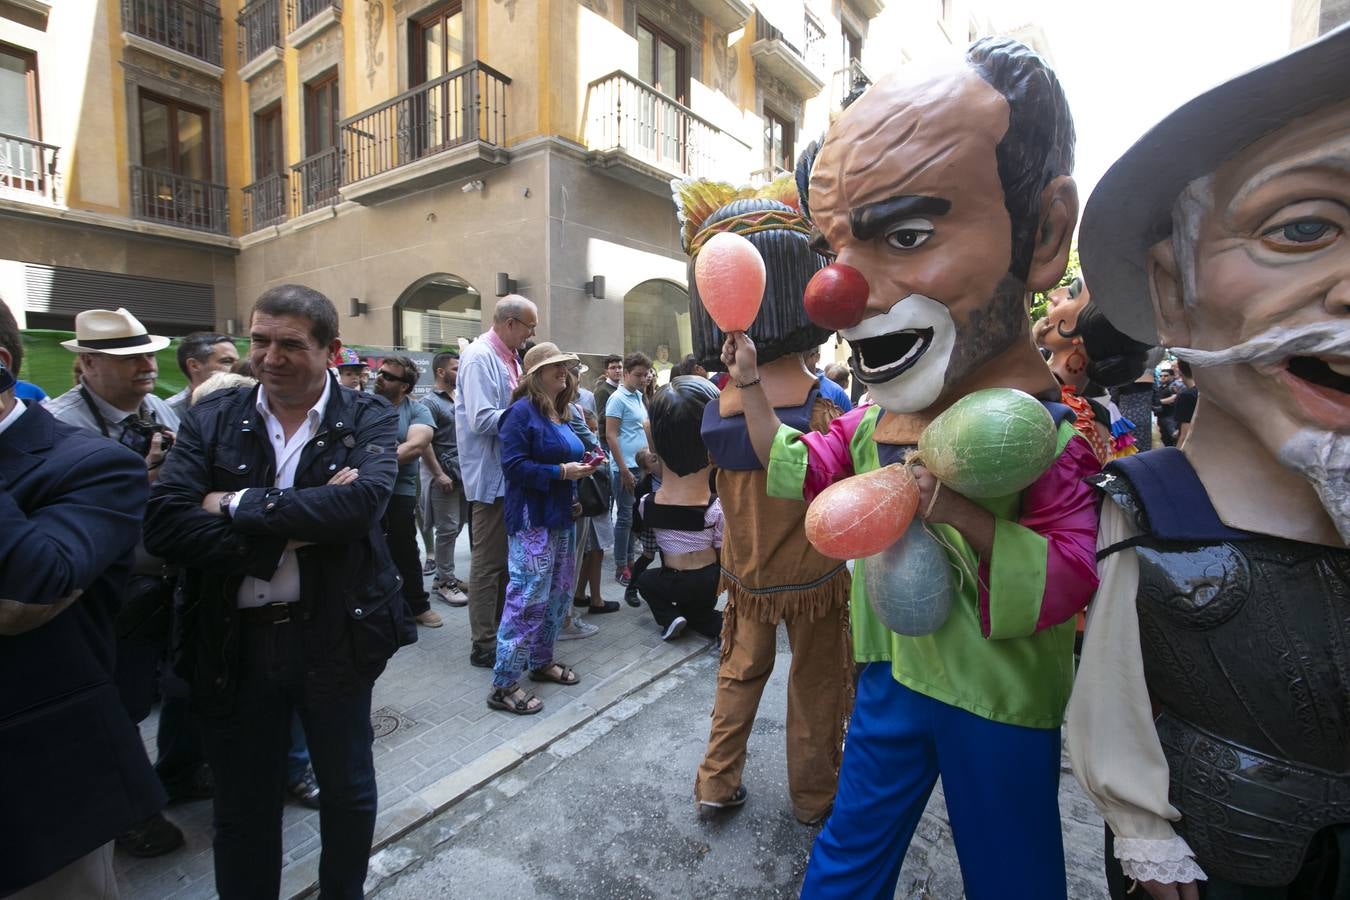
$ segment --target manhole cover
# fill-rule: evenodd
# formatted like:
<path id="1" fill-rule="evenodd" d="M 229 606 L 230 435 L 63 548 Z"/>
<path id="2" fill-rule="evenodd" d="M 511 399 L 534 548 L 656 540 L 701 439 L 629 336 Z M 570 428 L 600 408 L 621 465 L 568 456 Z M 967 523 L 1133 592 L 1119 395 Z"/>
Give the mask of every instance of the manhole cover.
<path id="1" fill-rule="evenodd" d="M 379 739 L 387 736 L 402 728 L 406 728 L 417 723 L 402 713 L 392 708 L 385 707 L 373 712 L 371 716 L 371 721 L 374 738 Z"/>

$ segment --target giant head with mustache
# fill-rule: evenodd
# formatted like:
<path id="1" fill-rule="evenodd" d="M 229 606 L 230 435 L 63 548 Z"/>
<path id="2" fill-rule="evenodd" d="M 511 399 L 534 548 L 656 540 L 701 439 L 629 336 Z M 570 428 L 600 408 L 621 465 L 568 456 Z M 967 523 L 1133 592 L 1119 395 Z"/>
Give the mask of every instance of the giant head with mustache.
<path id="1" fill-rule="evenodd" d="M 1350 846 L 1350 622 L 1346 601 L 1350 586 L 1350 94 L 1350 25 L 1206 92 L 1176 110 L 1136 143 L 1103 177 L 1086 208 L 1079 249 L 1096 304 L 1118 329 L 1141 341 L 1163 343 L 1191 365 L 1200 398 L 1183 448 L 1164 448 L 1110 463 L 1095 483 L 1106 496 L 1099 522 L 1099 590 L 1092 604 L 1068 721 L 1074 770 L 1116 837 L 1106 862 L 1116 898 L 1133 877 L 1154 897 L 1196 897 L 1195 882 L 1207 878 L 1209 896 L 1350 897 L 1350 872 L 1326 867 L 1331 845 Z"/>
<path id="2" fill-rule="evenodd" d="M 1077 191 L 1071 178 L 1075 131 L 1064 94 L 1053 72 L 1029 47 L 1007 38 L 975 42 L 963 58 L 923 70 L 907 67 L 872 87 L 840 116 L 815 154 L 808 150 L 797 170 L 802 197 L 817 230 L 817 248 L 834 256 L 834 265 L 861 273 L 867 300 L 822 292 L 816 298 L 854 350 L 854 373 L 886 411 L 929 418 L 972 389 L 1013 386 L 1053 400 L 1058 388 L 1029 339 L 1027 291 L 1050 289 L 1063 275 L 1078 211 Z"/>

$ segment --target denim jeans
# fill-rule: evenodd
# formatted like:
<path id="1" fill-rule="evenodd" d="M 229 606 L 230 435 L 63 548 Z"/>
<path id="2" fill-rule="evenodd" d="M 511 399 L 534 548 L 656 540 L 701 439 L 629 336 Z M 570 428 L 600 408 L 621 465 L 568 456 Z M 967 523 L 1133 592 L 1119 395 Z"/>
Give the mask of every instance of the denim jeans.
<path id="1" fill-rule="evenodd" d="M 237 692 L 233 710 L 225 717 L 203 716 L 201 722 L 206 750 L 215 777 L 214 820 L 214 853 L 216 888 L 222 900 L 273 898 L 279 895 L 282 854 L 282 815 L 287 773 L 287 753 L 292 743 L 292 712 L 297 712 L 304 729 L 317 781 L 320 786 L 320 895 L 326 898 L 361 898 L 377 811 L 377 793 L 372 753 L 371 686 L 356 687 L 340 698 L 314 704 L 305 696 L 304 625 L 295 622 L 277 625 L 241 625 Z"/>
<path id="2" fill-rule="evenodd" d="M 614 530 L 614 562 L 616 570 L 620 570 L 630 563 L 632 556 L 631 549 L 634 496 L 632 492 L 623 490 L 621 482 L 620 471 L 616 465 L 613 476 L 613 494 L 617 508 Z M 633 476 L 635 482 L 640 476 L 639 470 L 635 467 L 628 470 Z"/>

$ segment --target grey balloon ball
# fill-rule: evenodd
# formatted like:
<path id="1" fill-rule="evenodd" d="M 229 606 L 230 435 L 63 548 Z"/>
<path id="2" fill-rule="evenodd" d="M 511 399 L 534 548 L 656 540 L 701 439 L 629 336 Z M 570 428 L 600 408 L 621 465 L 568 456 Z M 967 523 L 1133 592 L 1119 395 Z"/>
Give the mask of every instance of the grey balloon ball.
<path id="1" fill-rule="evenodd" d="M 953 595 L 951 566 L 944 548 L 924 529 L 922 521 L 916 518 L 899 540 L 882 552 L 866 558 L 864 562 L 864 577 L 868 600 L 875 614 L 888 629 L 901 635 L 920 636 L 934 633 L 944 624 L 951 610 Z"/>

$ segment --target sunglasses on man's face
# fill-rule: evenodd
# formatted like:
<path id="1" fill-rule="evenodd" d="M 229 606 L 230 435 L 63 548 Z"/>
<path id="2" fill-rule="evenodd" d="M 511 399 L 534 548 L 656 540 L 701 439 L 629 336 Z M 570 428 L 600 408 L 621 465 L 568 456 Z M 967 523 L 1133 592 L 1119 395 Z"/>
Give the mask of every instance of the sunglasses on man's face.
<path id="1" fill-rule="evenodd" d="M 415 382 L 411 381 L 405 376 L 396 375 L 389 371 L 381 369 L 376 373 L 376 378 L 388 381 L 395 381 L 407 384 L 414 384 Z"/>

